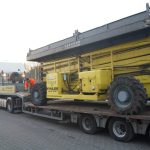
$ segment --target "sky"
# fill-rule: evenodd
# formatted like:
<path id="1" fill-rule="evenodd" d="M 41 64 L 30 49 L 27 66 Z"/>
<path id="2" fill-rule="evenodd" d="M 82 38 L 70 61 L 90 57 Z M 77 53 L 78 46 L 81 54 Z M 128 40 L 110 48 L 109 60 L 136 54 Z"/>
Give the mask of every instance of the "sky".
<path id="1" fill-rule="evenodd" d="M 42 47 L 48 44 L 64 39 L 73 35 L 74 31 L 78 29 L 79 32 L 83 32 L 103 25 L 111 22 L 146 10 L 146 3 L 150 4 L 150 0 L 88 0 L 0 0 L 0 62 L 25 62 L 27 53 L 29 49 L 33 50 L 37 48 Z"/>

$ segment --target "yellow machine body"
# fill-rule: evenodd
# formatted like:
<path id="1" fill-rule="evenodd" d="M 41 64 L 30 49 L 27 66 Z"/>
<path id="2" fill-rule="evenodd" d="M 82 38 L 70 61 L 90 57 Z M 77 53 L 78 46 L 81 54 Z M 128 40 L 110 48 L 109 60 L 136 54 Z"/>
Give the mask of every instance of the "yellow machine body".
<path id="1" fill-rule="evenodd" d="M 56 95 L 60 95 L 62 91 L 62 77 L 60 73 L 51 73 L 46 75 L 48 76 L 46 77 L 47 81 L 46 83 L 47 85 L 47 95 L 51 95 L 55 96 Z"/>
<path id="2" fill-rule="evenodd" d="M 104 99 L 104 95 L 102 93 L 107 90 L 109 83 L 110 85 L 111 79 L 111 72 L 110 68 L 109 70 L 102 69 L 104 70 L 97 70 L 82 72 L 79 73 L 79 81 L 80 83 L 77 89 L 79 91 L 78 95 L 77 93 L 71 94 L 64 92 L 67 88 L 67 87 L 66 83 L 65 85 L 66 79 L 64 79 L 64 74 L 60 73 L 53 73 L 47 74 L 46 78 L 47 92 L 47 98 L 58 98 L 75 99 L 80 99 L 84 100 L 85 98 L 88 100 L 97 100 Z M 91 96 L 89 95 L 83 94 L 86 93 L 92 94 Z M 98 95 L 101 94 L 101 96 Z"/>
<path id="3" fill-rule="evenodd" d="M 133 75 L 137 79 L 143 84 L 149 98 L 150 98 L 150 37 L 144 39 L 113 46 L 88 53 L 86 53 L 76 57 L 66 58 L 51 61 L 43 62 L 41 66 L 42 70 L 43 77 L 43 81 L 47 83 L 47 98 L 53 98 L 85 100 L 104 100 L 107 95 L 107 90 L 110 85 L 110 83 L 116 76 L 125 75 Z"/>
<path id="4" fill-rule="evenodd" d="M 105 90 L 107 90 L 109 83 L 110 85 L 111 79 L 111 70 L 106 70 L 102 69 L 104 70 L 100 69 L 102 70 L 96 70 L 90 71 L 80 72 L 79 74 L 79 78 L 81 82 L 81 89 L 83 90 L 80 90 L 84 93 L 101 93 Z"/>

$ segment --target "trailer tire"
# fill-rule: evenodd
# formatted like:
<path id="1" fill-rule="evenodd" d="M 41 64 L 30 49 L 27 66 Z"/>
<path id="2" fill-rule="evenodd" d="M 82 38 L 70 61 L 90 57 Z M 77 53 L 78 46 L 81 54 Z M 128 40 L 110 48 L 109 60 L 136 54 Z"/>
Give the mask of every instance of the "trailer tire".
<path id="1" fill-rule="evenodd" d="M 31 94 L 31 99 L 33 104 L 36 105 L 40 106 L 41 105 L 46 105 L 47 104 L 46 95 L 46 84 L 44 83 L 36 83 L 32 89 Z"/>
<path id="2" fill-rule="evenodd" d="M 146 90 L 144 88 L 143 84 L 142 84 L 132 76 L 122 76 L 118 77 L 112 82 L 108 91 L 108 96 L 109 102 L 111 106 L 111 108 L 117 112 L 117 113 L 127 115 L 137 114 L 143 110 L 145 106 L 147 98 Z"/>
<path id="3" fill-rule="evenodd" d="M 11 113 L 14 113 L 14 107 L 13 100 L 12 99 L 8 99 L 7 102 L 7 111 Z"/>
<path id="4" fill-rule="evenodd" d="M 150 127 L 149 125 L 147 134 L 150 139 Z"/>
<path id="5" fill-rule="evenodd" d="M 126 120 L 118 118 L 112 118 L 109 122 L 108 128 L 109 132 L 109 133 L 111 136 L 113 138 L 118 141 L 127 142 L 131 141 L 132 140 L 134 136 L 134 132 L 132 127 L 130 123 L 128 122 L 126 122 Z"/>
<path id="6" fill-rule="evenodd" d="M 95 134 L 97 131 L 98 130 L 95 118 L 91 115 L 81 115 L 81 117 L 79 119 L 79 125 L 82 131 L 88 134 Z"/>

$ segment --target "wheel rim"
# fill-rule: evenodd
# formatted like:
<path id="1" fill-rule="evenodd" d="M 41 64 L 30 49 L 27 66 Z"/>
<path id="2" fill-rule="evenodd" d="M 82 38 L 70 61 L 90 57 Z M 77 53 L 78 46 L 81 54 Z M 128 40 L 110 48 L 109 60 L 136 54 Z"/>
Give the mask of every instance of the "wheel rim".
<path id="1" fill-rule="evenodd" d="M 122 137 L 126 136 L 127 131 L 126 126 L 126 124 L 124 122 L 120 121 L 116 121 L 115 123 L 114 121 L 113 128 L 113 132 L 115 135 L 116 136 L 120 138 L 124 138 Z"/>
<path id="2" fill-rule="evenodd" d="M 34 94 L 34 98 L 38 98 L 39 96 L 39 95 L 38 91 L 35 91 Z"/>
<path id="3" fill-rule="evenodd" d="M 113 96 L 114 101 L 117 107 L 118 106 L 120 108 L 124 109 L 130 106 L 131 106 L 133 100 L 133 96 L 132 92 L 130 88 L 126 86 L 120 86 L 116 88 Z"/>
<path id="4" fill-rule="evenodd" d="M 83 117 L 82 124 L 83 128 L 86 130 L 91 130 L 93 127 L 93 122 L 90 118 L 86 117 L 84 119 Z"/>
<path id="5" fill-rule="evenodd" d="M 34 99 L 40 98 L 39 97 L 39 92 L 38 91 L 34 91 L 33 95 Z"/>
<path id="6" fill-rule="evenodd" d="M 11 110 L 11 106 L 9 102 L 7 107 L 9 111 Z"/>
<path id="7" fill-rule="evenodd" d="M 34 99 L 34 101 L 38 102 L 37 101 L 39 100 L 39 96 L 40 96 L 38 91 L 34 91 L 33 95 Z"/>

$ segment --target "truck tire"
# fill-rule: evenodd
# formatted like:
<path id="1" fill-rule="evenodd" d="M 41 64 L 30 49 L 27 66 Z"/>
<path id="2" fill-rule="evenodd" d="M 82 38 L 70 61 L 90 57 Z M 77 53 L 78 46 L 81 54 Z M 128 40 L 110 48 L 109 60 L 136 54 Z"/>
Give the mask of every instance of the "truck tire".
<path id="1" fill-rule="evenodd" d="M 8 99 L 7 102 L 7 111 L 11 113 L 14 113 L 14 107 L 13 100 L 12 99 Z"/>
<path id="2" fill-rule="evenodd" d="M 130 76 L 121 76 L 117 78 L 112 82 L 108 91 L 108 96 L 109 102 L 111 106 L 112 110 L 114 110 L 119 113 L 121 114 L 128 115 L 137 114 L 142 111 L 143 111 L 144 107 L 146 103 L 147 97 L 146 91 L 144 88 L 143 84 L 142 84 L 137 80 L 134 77 Z"/>
<path id="3" fill-rule="evenodd" d="M 46 105 L 47 104 L 46 95 L 46 87 L 45 83 L 36 83 L 32 89 L 31 94 L 31 99 L 33 104 L 36 105 L 40 106 L 41 105 Z"/>
<path id="4" fill-rule="evenodd" d="M 108 127 L 109 133 L 111 136 L 113 138 L 118 141 L 127 142 L 131 141 L 134 136 L 134 132 L 132 127 L 130 123 L 128 122 L 126 122 L 126 120 L 118 118 L 112 118 L 109 123 Z"/>
<path id="5" fill-rule="evenodd" d="M 79 125 L 82 131 L 88 134 L 95 134 L 97 131 L 98 130 L 95 118 L 93 116 L 89 115 L 82 115 L 79 120 Z"/>
<path id="6" fill-rule="evenodd" d="M 149 124 L 148 130 L 146 135 L 150 138 L 150 126 Z"/>

